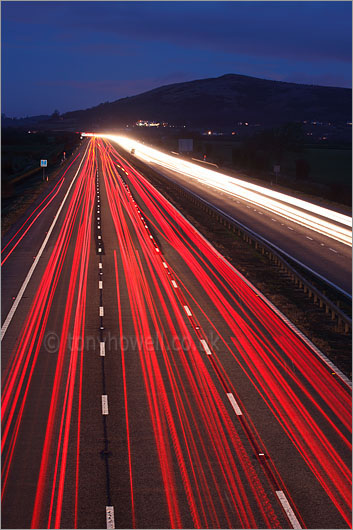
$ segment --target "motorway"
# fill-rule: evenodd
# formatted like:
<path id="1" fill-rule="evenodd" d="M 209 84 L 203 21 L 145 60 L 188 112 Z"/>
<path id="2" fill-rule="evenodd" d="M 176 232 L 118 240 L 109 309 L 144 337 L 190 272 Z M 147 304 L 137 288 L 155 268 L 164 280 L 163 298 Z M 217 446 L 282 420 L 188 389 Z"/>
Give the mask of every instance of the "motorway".
<path id="1" fill-rule="evenodd" d="M 348 381 L 325 362 L 280 314 L 231 266 L 141 174 L 132 168 L 108 141 L 95 137 L 84 141 L 75 159 L 2 241 L 2 528 L 351 528 L 351 389 Z"/>
<path id="2" fill-rule="evenodd" d="M 217 207 L 282 251 L 324 278 L 350 295 L 352 291 L 352 265 L 351 220 L 346 216 L 347 225 L 336 222 L 335 226 L 347 229 L 348 238 L 331 237 L 304 222 L 302 216 L 296 221 L 296 211 L 292 216 L 288 216 L 289 205 L 284 197 L 269 205 L 269 197 L 264 193 L 267 189 L 217 173 L 217 169 L 209 166 L 200 167 L 198 164 L 187 162 L 181 158 L 166 155 L 160 151 L 148 147 L 128 138 L 106 135 L 110 139 L 129 151 L 132 147 L 135 151 L 134 155 L 160 174 L 183 186 Z M 303 212 L 299 206 L 297 212 Z M 270 195 L 274 192 L 269 188 Z M 234 183 L 241 183 L 240 187 Z"/>

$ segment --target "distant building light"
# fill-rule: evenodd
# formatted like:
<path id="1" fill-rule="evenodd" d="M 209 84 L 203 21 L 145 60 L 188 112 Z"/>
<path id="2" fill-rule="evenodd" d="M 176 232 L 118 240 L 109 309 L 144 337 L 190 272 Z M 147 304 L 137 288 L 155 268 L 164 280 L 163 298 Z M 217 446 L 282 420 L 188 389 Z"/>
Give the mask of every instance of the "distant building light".
<path id="1" fill-rule="evenodd" d="M 212 131 L 208 131 L 207 133 L 208 135 L 212 135 Z"/>
<path id="2" fill-rule="evenodd" d="M 233 130 L 231 134 L 233 135 L 235 135 L 238 134 L 234 131 Z"/>
<path id="3" fill-rule="evenodd" d="M 244 125 L 247 126 L 250 124 L 248 122 L 244 122 Z"/>
<path id="4" fill-rule="evenodd" d="M 348 127 L 349 126 L 352 126 L 352 122 L 347 122 Z"/>

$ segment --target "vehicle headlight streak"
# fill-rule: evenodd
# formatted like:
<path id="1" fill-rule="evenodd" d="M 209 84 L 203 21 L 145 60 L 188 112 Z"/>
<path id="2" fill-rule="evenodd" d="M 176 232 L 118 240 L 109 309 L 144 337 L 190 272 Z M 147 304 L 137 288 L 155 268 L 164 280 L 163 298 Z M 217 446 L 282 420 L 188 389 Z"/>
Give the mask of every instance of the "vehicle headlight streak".
<path id="1" fill-rule="evenodd" d="M 207 185 L 265 209 L 285 218 L 347 245 L 352 246 L 352 235 L 351 231 L 352 221 L 350 217 L 303 200 L 234 178 L 180 159 L 171 156 L 126 137 L 111 135 L 96 135 L 114 141 L 127 150 L 135 149 L 135 156 L 147 163 L 152 163 L 180 173 L 191 179 L 197 180 Z"/>

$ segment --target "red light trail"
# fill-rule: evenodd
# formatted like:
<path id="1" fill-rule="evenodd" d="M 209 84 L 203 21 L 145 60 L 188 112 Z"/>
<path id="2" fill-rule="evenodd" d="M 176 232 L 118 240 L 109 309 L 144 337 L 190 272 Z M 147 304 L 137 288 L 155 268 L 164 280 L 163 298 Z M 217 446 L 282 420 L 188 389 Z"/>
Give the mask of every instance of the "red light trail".
<path id="1" fill-rule="evenodd" d="M 351 473 L 348 462 L 351 449 L 351 405 L 349 389 L 332 375 L 325 365 L 240 276 L 164 197 L 105 140 L 93 137 L 56 233 L 52 237 L 48 258 L 31 304 L 3 372 L 2 421 L 2 500 L 8 504 L 27 420 L 41 428 L 36 441 L 42 447 L 36 465 L 30 520 L 24 523 L 33 528 L 61 528 L 67 520 L 73 528 L 81 527 L 82 455 L 85 451 L 84 387 L 86 379 L 96 381 L 88 369 L 87 351 L 81 346 L 87 334 L 87 321 L 98 309 L 91 307 L 90 265 L 97 257 L 94 232 L 97 169 L 103 193 L 97 207 L 99 232 L 105 239 L 103 265 L 105 289 L 110 289 L 109 305 L 101 309 L 119 340 L 119 361 L 109 381 L 119 381 L 121 394 L 107 386 L 109 409 L 124 410 L 118 434 L 109 423 L 111 445 L 115 436 L 124 440 L 125 454 L 119 446 L 119 458 L 126 463 L 126 479 L 115 476 L 116 448 L 109 461 L 111 481 L 123 484 L 130 502 L 119 508 L 119 500 L 111 496 L 117 513 L 124 509 L 130 528 L 144 528 L 146 490 L 157 500 L 160 524 L 172 528 L 305 528 L 307 522 L 284 463 L 272 448 L 267 422 L 255 413 L 259 408 L 283 441 L 335 512 L 338 523 L 350 525 L 351 495 Z M 39 215 L 44 214 L 63 184 L 61 179 L 19 230 L 31 222 L 9 252 L 13 253 Z M 50 359 L 44 348 L 45 336 L 55 321 L 58 346 Z M 40 420 L 31 408 L 37 392 L 47 400 Z M 132 350 L 123 343 L 130 334 L 134 339 Z M 100 388 L 97 384 L 91 390 L 99 396 Z M 140 463 L 148 461 L 147 472 Z"/>

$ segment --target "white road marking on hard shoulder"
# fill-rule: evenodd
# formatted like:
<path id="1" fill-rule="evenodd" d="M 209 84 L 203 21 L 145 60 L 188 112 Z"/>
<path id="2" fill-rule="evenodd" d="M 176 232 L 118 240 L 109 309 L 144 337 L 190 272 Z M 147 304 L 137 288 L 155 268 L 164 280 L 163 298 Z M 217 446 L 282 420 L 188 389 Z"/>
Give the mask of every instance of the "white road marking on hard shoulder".
<path id="1" fill-rule="evenodd" d="M 331 248 L 330 246 L 329 249 L 330 250 L 335 253 L 338 253 L 338 251 L 335 251 L 337 250 Z"/>
<path id="2" fill-rule="evenodd" d="M 178 287 L 175 281 L 173 279 L 172 281 L 172 286 L 173 284 L 174 288 L 177 288 Z"/>
<path id="3" fill-rule="evenodd" d="M 235 399 L 233 394 L 231 393 L 227 393 L 227 396 L 234 410 L 237 415 L 242 415 L 242 413 Z"/>
<path id="4" fill-rule="evenodd" d="M 185 311 L 188 316 L 192 316 L 192 314 L 188 306 L 184 305 L 184 307 Z"/>
<path id="5" fill-rule="evenodd" d="M 101 281 L 99 281 L 99 289 L 103 289 L 103 282 Z"/>
<path id="6" fill-rule="evenodd" d="M 112 506 L 106 506 L 106 525 L 107 529 L 115 529 L 114 509 L 114 507 Z"/>
<path id="7" fill-rule="evenodd" d="M 284 493 L 280 490 L 281 491 L 276 491 L 276 493 L 292 525 L 293 529 L 298 529 L 298 530 L 302 528 L 299 522 Z"/>
<path id="8" fill-rule="evenodd" d="M 287 227 L 288 229 L 293 230 L 294 230 L 294 229 L 288 226 Z"/>
<path id="9" fill-rule="evenodd" d="M 103 306 L 100 306 L 99 309 L 99 316 L 102 317 L 104 316 L 104 310 Z"/>
<path id="10" fill-rule="evenodd" d="M 100 356 L 105 356 L 105 342 L 100 342 Z"/>
<path id="11" fill-rule="evenodd" d="M 68 196 L 79 172 L 81 168 L 82 163 L 86 155 L 88 148 L 88 144 L 86 150 L 83 156 L 77 171 L 65 195 L 49 229 L 45 238 L 27 275 L 22 285 L 10 310 L 5 320 L 1 330 L 1 340 L 3 339 L 10 323 L 19 304 L 23 296 L 25 290 L 41 257 L 50 236 L 52 232 Z"/>
<path id="12" fill-rule="evenodd" d="M 306 236 L 306 238 L 312 241 L 314 239 L 308 236 Z"/>
<path id="13" fill-rule="evenodd" d="M 211 352 L 207 343 L 204 339 L 201 339 L 200 341 L 207 355 L 212 355 L 212 352 Z"/>
<path id="14" fill-rule="evenodd" d="M 103 415 L 107 415 L 109 414 L 108 403 L 108 396 L 106 395 L 102 395 L 102 413 Z"/>

